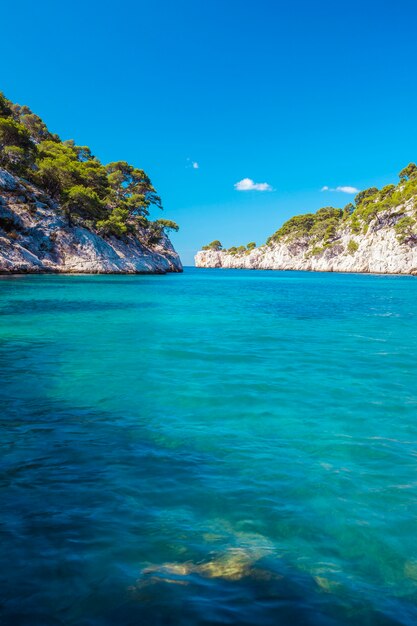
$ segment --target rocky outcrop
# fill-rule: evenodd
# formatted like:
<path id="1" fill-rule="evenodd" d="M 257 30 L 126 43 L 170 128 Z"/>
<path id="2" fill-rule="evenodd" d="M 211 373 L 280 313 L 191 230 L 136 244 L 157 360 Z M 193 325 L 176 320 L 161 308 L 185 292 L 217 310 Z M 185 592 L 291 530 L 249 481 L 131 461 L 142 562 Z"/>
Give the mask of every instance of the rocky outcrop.
<path id="1" fill-rule="evenodd" d="M 78 226 L 70 227 L 65 217 L 53 201 L 30 183 L 0 169 L 0 273 L 40 273 L 49 272 L 72 273 L 161 273 L 182 271 L 182 264 L 168 237 L 163 235 L 159 243 L 154 245 L 144 245 L 145 233 L 138 232 L 137 236 L 129 235 L 121 239 L 114 237 L 103 237 L 93 230 Z"/>
<path id="2" fill-rule="evenodd" d="M 402 241 L 394 227 L 402 217 L 414 215 L 415 211 L 412 199 L 408 204 L 398 207 L 394 210 L 378 216 L 360 234 L 352 232 L 351 227 L 343 227 L 338 230 L 330 243 L 324 246 L 312 247 L 310 239 L 306 237 L 295 239 L 287 238 L 238 254 L 231 254 L 226 251 L 204 250 L 197 253 L 195 263 L 197 267 L 214 268 L 297 270 L 332 272 L 346 272 L 400 274 L 417 274 L 417 242 L 413 237 Z"/>

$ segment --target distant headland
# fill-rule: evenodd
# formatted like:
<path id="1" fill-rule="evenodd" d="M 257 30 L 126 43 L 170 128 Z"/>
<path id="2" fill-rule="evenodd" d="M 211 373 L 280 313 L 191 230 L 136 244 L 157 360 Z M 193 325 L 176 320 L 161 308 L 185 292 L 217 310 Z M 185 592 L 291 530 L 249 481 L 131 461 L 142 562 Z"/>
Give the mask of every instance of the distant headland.
<path id="1" fill-rule="evenodd" d="M 361 191 L 356 195 L 354 204 L 350 203 L 343 208 L 323 207 L 316 212 L 295 216 L 286 222 L 259 248 L 253 241 L 247 245 L 224 249 L 220 241 L 216 240 L 205 246 L 195 256 L 196 267 L 295 270 L 400 274 L 417 274 L 417 165 L 411 163 L 399 173 L 400 183 L 387 185 L 380 190 L 374 187 Z"/>

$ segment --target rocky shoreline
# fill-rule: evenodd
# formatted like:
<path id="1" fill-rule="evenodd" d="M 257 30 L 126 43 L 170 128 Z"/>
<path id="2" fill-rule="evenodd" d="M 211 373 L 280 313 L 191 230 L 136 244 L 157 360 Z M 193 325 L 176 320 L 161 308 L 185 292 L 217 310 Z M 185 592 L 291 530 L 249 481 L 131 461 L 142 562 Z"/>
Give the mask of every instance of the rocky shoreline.
<path id="1" fill-rule="evenodd" d="M 195 257 L 195 266 L 202 268 L 218 268 L 280 270 L 297 270 L 327 272 L 340 272 L 417 275 L 417 241 L 412 237 L 406 240 L 401 241 L 395 228 L 398 221 L 406 216 L 412 216 L 415 212 L 413 200 L 391 211 L 381 214 L 370 223 L 365 232 L 355 233 L 349 224 L 338 229 L 332 239 L 331 244 L 313 248 L 309 237 L 284 237 L 279 241 L 274 241 L 259 247 L 239 253 L 232 253 L 222 250 L 200 250 Z"/>
<path id="2" fill-rule="evenodd" d="M 167 236 L 163 234 L 158 244 L 148 245 L 141 241 L 141 232 L 120 238 L 113 236 L 102 236 L 93 230 L 77 225 L 69 226 L 67 220 L 57 205 L 41 191 L 26 181 L 15 176 L 4 170 L 0 170 L 0 274 L 45 273 L 108 274 L 125 274 L 182 272 L 181 261 Z"/>

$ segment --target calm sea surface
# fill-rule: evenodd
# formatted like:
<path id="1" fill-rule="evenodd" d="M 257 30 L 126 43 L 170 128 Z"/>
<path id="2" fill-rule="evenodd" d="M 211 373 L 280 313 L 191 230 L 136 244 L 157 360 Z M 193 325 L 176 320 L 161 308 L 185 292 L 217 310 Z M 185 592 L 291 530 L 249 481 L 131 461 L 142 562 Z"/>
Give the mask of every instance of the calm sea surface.
<path id="1" fill-rule="evenodd" d="M 417 282 L 416 278 L 283 272 L 187 269 L 182 276 L 31 276 L 0 279 L 0 532 L 0 625 L 27 626 L 182 625 L 388 625 L 417 623 Z"/>

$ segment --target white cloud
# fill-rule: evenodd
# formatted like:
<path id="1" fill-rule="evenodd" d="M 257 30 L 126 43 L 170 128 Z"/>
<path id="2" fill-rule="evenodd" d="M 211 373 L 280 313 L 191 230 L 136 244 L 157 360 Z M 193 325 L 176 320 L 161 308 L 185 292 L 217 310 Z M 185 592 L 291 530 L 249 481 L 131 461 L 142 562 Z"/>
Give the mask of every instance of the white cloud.
<path id="1" fill-rule="evenodd" d="M 323 186 L 320 191 L 340 192 L 350 194 L 356 194 L 360 191 L 358 188 L 351 186 L 338 186 L 335 188 L 331 188 L 327 186 Z"/>
<path id="2" fill-rule="evenodd" d="M 336 191 L 350 194 L 356 194 L 360 191 L 358 188 L 351 186 L 338 186 L 336 189 Z"/>
<path id="3" fill-rule="evenodd" d="M 188 157 L 187 156 L 186 162 L 187 160 L 187 164 L 186 167 L 189 168 L 195 169 L 199 169 L 199 163 L 196 161 L 194 161 Z"/>
<path id="4" fill-rule="evenodd" d="M 272 186 L 265 182 L 263 183 L 255 183 L 251 178 L 245 178 L 235 184 L 234 186 L 236 190 L 241 191 L 272 191 Z"/>

